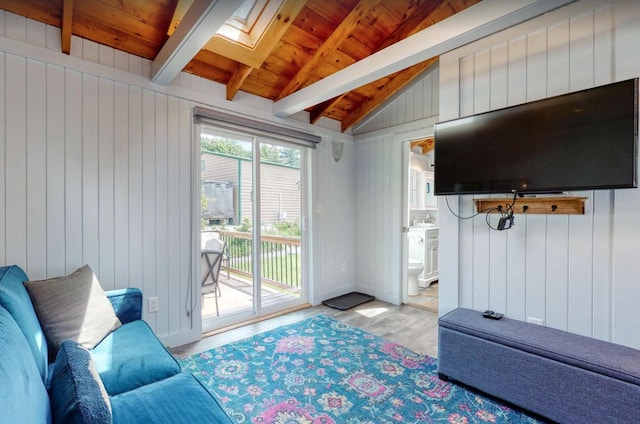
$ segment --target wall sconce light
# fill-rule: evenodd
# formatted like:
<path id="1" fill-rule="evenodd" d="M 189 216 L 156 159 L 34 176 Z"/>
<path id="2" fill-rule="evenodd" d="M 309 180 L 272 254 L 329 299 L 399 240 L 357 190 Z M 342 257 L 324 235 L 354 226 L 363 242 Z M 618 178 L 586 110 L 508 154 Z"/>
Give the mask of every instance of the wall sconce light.
<path id="1" fill-rule="evenodd" d="M 341 158 L 343 154 L 344 143 L 345 142 L 336 140 L 332 140 L 332 154 L 335 161 L 336 162 L 338 162 Z"/>

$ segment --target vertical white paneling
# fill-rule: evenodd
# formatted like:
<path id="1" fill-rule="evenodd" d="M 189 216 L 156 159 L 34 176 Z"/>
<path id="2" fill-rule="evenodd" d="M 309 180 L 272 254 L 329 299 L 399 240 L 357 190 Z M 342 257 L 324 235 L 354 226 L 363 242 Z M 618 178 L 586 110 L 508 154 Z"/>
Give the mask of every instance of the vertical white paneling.
<path id="1" fill-rule="evenodd" d="M 92 41 L 86 39 L 82 39 L 82 55 L 81 57 L 85 60 L 97 63 L 99 63 L 99 45 Z"/>
<path id="2" fill-rule="evenodd" d="M 524 103 L 527 98 L 526 86 L 523 82 L 527 80 L 527 38 L 524 36 L 508 41 L 508 55 L 509 59 L 508 72 L 508 92 L 509 106 Z"/>
<path id="3" fill-rule="evenodd" d="M 115 50 L 114 55 L 114 64 L 113 66 L 117 69 L 125 71 L 129 71 L 129 58 L 130 54 L 127 53 L 119 50 Z"/>
<path id="4" fill-rule="evenodd" d="M 474 101 L 473 97 L 474 89 L 474 56 L 469 56 L 464 58 L 460 59 L 459 66 L 459 114 L 463 116 L 473 115 Z M 465 219 L 459 223 L 460 233 L 460 259 L 461 269 L 474 269 L 476 249 L 473 242 L 474 228 L 473 220 Z M 461 287 L 459 298 L 460 304 L 468 307 L 472 307 L 475 301 L 474 297 L 476 293 L 475 286 L 475 273 L 468 273 L 464 272 L 459 277 Z M 444 200 L 447 201 L 459 202 L 459 215 L 464 217 L 473 215 L 473 204 L 472 200 L 469 196 L 453 197 Z"/>
<path id="5" fill-rule="evenodd" d="M 527 101 L 533 101 L 547 97 L 547 34 L 545 29 L 531 34 L 527 38 Z"/>
<path id="6" fill-rule="evenodd" d="M 169 117 L 167 107 L 167 96 L 156 92 L 155 99 L 155 176 L 156 228 L 163 230 L 156 232 L 156 285 L 153 295 L 159 296 L 159 306 L 163 311 L 168 308 L 167 288 L 169 284 L 168 275 L 169 269 L 168 264 L 170 260 L 168 253 L 168 210 L 169 206 L 167 192 L 169 187 L 168 174 L 168 144 L 167 133 Z M 156 316 L 156 330 L 165 335 L 168 331 L 168 321 Z"/>
<path id="7" fill-rule="evenodd" d="M 46 277 L 46 224 L 47 220 L 46 213 L 46 155 L 47 149 L 46 142 L 47 138 L 46 129 L 46 102 L 42 98 L 42 93 L 46 93 L 46 65 L 42 62 L 27 60 L 27 98 L 26 109 L 22 112 L 28 115 L 24 119 L 29 121 L 26 127 L 26 166 L 27 224 L 27 267 L 29 271 L 30 278 L 37 279 Z"/>
<path id="8" fill-rule="evenodd" d="M 214 104 L 216 96 L 224 100 L 224 86 L 187 75 L 188 90 L 170 90 L 179 94 L 171 96 L 136 77 L 110 71 L 108 67 L 148 76 L 151 62 L 75 36 L 72 40 L 72 61 L 59 53 L 59 30 L 0 10 L 0 35 L 51 50 L 24 49 L 37 57 L 27 58 L 0 52 L 0 200 L 0 264 L 22 265 L 32 278 L 47 278 L 71 272 L 86 263 L 95 270 L 104 288 L 141 287 L 145 297 L 159 296 L 160 311 L 151 315 L 144 309 L 144 317 L 158 334 L 173 343 L 196 339 L 201 329 L 197 307 L 198 301 L 191 291 L 196 254 L 193 232 L 197 222 L 192 215 L 197 203 L 193 179 L 198 169 L 193 157 L 192 91 L 208 91 Z M 353 188 L 355 179 L 353 147 L 349 145 L 340 164 L 332 161 L 329 144 L 324 160 L 333 167 L 313 174 L 326 184 L 328 218 L 325 235 L 317 245 L 332 264 L 323 267 L 330 281 L 339 281 L 334 289 L 340 293 L 346 288 L 355 289 L 357 267 Z M 375 181 L 372 193 L 379 189 L 388 197 L 399 190 L 394 176 L 398 166 L 386 161 L 395 154 L 395 147 L 383 143 L 374 150 L 378 162 L 370 175 Z M 388 255 L 382 252 L 368 258 L 380 265 L 369 272 L 375 290 L 389 297 L 389 281 L 397 282 L 398 261 L 386 262 Z M 378 249 L 397 250 L 396 230 L 370 235 Z M 396 204 L 369 221 L 381 227 L 399 218 Z M 247 95 L 240 102 L 252 110 L 269 110 L 272 102 Z M 419 117 L 423 104 L 417 98 L 421 93 L 405 111 Z M 377 206 L 384 202 L 385 196 L 372 196 Z M 376 169 L 383 170 L 379 179 L 373 177 Z M 339 126 L 334 123 L 326 126 L 334 132 Z M 347 272 L 341 272 L 340 262 L 347 264 Z M 103 65 L 83 64 L 78 58 Z M 323 293 L 323 282 L 316 292 Z"/>
<path id="9" fill-rule="evenodd" d="M 547 326 L 566 330 L 568 313 L 568 291 L 567 287 L 568 275 L 568 261 L 569 249 L 568 245 L 569 225 L 569 218 L 565 216 L 550 216 L 547 221 L 547 231 L 549 235 L 547 247 L 546 291 L 546 317 L 535 317 L 544 319 Z M 548 80 L 546 90 L 548 95 L 558 95 L 569 91 L 569 26 L 567 22 L 563 22 L 548 28 L 547 41 L 547 70 Z"/>
<path id="10" fill-rule="evenodd" d="M 113 48 L 105 45 L 99 45 L 98 50 L 98 60 L 100 64 L 111 67 L 115 67 L 115 53 Z"/>
<path id="11" fill-rule="evenodd" d="M 114 188 L 114 82 L 100 78 L 98 96 L 99 94 L 98 114 L 99 118 L 98 131 L 98 194 L 99 248 L 99 276 L 102 287 L 107 290 L 115 288 L 114 273 Z"/>
<path id="12" fill-rule="evenodd" d="M 356 161 L 356 215 L 362 219 L 357 219 L 356 244 L 369 246 L 369 249 L 358 249 L 357 258 L 357 288 L 389 302 L 398 303 L 400 299 L 399 290 L 399 267 L 400 213 L 396 211 L 401 208 L 400 189 L 394 185 L 396 180 L 401 181 L 401 173 L 400 169 L 401 159 L 401 143 L 393 144 L 391 137 L 386 136 L 356 144 L 356 157 L 364 159 Z"/>
<path id="13" fill-rule="evenodd" d="M 640 12 L 635 2 L 628 0 L 616 2 L 614 9 L 614 20 L 613 25 L 615 36 L 613 41 L 614 45 L 614 59 L 615 63 L 614 70 L 615 79 L 619 81 L 631 78 L 637 77 L 640 66 L 640 44 L 637 42 L 640 36 L 640 26 L 637 24 L 640 19 Z"/>
<path id="14" fill-rule="evenodd" d="M 47 64 L 46 100 L 46 201 L 46 275 L 66 275 L 65 261 L 65 170 L 66 166 L 65 159 L 65 72 L 63 68 Z"/>
<path id="15" fill-rule="evenodd" d="M 548 75 L 547 92 L 548 96 L 553 96 L 563 94 L 569 92 L 569 26 L 568 22 L 562 22 L 548 28 L 547 43 L 548 43 L 547 60 L 547 69 L 546 74 Z"/>
<path id="16" fill-rule="evenodd" d="M 60 28 L 50 25 L 46 25 L 46 35 L 45 33 L 46 41 L 46 45 L 45 47 L 49 49 L 57 52 L 61 52 L 61 32 Z M 72 36 L 71 50 L 73 50 L 75 47 L 74 41 Z"/>
<path id="17" fill-rule="evenodd" d="M 491 54 L 490 50 L 485 50 L 474 55 L 473 75 L 473 92 L 471 97 L 473 98 L 473 114 L 481 113 L 489 110 L 491 101 L 491 87 L 490 83 L 491 79 L 491 75 L 490 71 L 491 67 Z"/>
<path id="18" fill-rule="evenodd" d="M 116 83 L 114 87 L 114 196 L 113 204 L 114 212 L 114 282 L 116 287 L 121 287 L 129 283 L 129 200 L 128 196 L 129 180 L 129 95 L 128 85 Z"/>
<path id="19" fill-rule="evenodd" d="M 570 91 L 576 91 L 592 87 L 594 82 L 594 18 L 593 13 L 588 13 L 570 20 Z"/>
<path id="20" fill-rule="evenodd" d="M 129 276 L 132 287 L 142 287 L 144 283 L 143 268 L 143 200 L 142 177 L 143 154 L 142 141 L 143 137 L 142 126 L 142 90 L 137 87 L 129 86 L 129 125 L 128 129 L 129 151 L 129 184 L 128 188 L 129 220 Z"/>
<path id="21" fill-rule="evenodd" d="M 133 73 L 137 75 L 142 75 L 142 58 L 137 56 L 132 55 L 128 55 L 128 68 L 129 72 Z"/>
<path id="22" fill-rule="evenodd" d="M 26 21 L 27 27 L 27 42 L 30 44 L 45 48 L 46 48 L 46 24 L 29 19 Z"/>
<path id="23" fill-rule="evenodd" d="M 592 196 L 593 230 L 593 255 L 592 259 L 593 267 L 592 283 L 593 301 L 592 311 L 593 315 L 593 326 L 592 337 L 604 340 L 611 340 L 612 304 L 612 289 L 613 285 L 612 276 L 612 223 L 613 191 L 595 191 Z"/>
<path id="24" fill-rule="evenodd" d="M 434 109 L 433 99 L 434 95 L 434 84 L 438 82 L 436 81 L 433 73 L 429 73 L 424 77 L 422 87 L 422 114 L 421 118 L 429 117 L 437 114 L 438 113 L 437 109 Z"/>
<path id="25" fill-rule="evenodd" d="M 474 56 L 468 56 L 460 60 L 460 89 L 459 94 L 460 98 L 459 102 L 460 104 L 459 108 L 460 116 L 468 116 L 474 114 L 474 100 L 473 96 L 474 92 Z"/>
<path id="26" fill-rule="evenodd" d="M 605 7 L 595 11 L 594 20 L 594 85 L 600 85 L 613 82 L 615 77 L 614 72 L 614 51 L 611 47 L 613 44 L 615 34 L 614 9 L 614 5 L 608 5 Z"/>
<path id="27" fill-rule="evenodd" d="M 439 111 L 438 107 L 439 103 L 439 68 L 437 65 L 428 69 L 421 78 L 416 80 L 391 102 L 384 105 L 382 109 L 373 113 L 374 116 L 362 123 L 354 126 L 354 134 L 361 134 L 379 130 L 384 130 L 398 125 L 405 124 L 438 115 Z M 219 83 L 212 90 L 219 90 Z M 210 82 L 204 82 L 209 86 L 213 83 Z M 303 119 L 308 120 L 306 114 Z"/>
<path id="28" fill-rule="evenodd" d="M 439 114 L 440 110 L 439 83 L 440 68 L 436 67 L 431 74 L 431 100 L 430 104 L 431 106 L 431 110 L 428 116 L 435 116 Z"/>
<path id="29" fill-rule="evenodd" d="M 473 308 L 485 310 L 489 308 L 490 300 L 490 255 L 492 247 L 490 243 L 490 228 L 481 220 L 473 220 L 473 227 L 473 295 Z M 473 74 L 468 77 L 474 83 L 463 86 L 462 90 L 473 88 L 473 92 L 465 97 L 461 91 L 461 96 L 471 99 L 473 105 L 472 114 L 486 112 L 490 107 L 490 78 L 491 58 L 489 50 L 484 50 L 474 55 L 473 67 L 469 66 L 470 70 L 473 69 Z"/>
<path id="30" fill-rule="evenodd" d="M 193 172 L 199 172 L 199 165 L 195 170 L 192 164 L 194 152 L 192 150 L 195 136 L 192 131 L 192 105 L 189 101 L 181 99 L 179 107 L 179 139 L 177 140 L 179 148 L 179 166 L 180 170 L 179 187 L 179 197 L 180 239 L 179 252 L 189 252 L 189 255 L 180 255 L 179 266 L 179 279 L 171 284 L 178 285 L 180 304 L 172 304 L 172 321 L 180 317 L 179 325 L 180 331 L 187 332 L 192 329 L 198 338 L 201 332 L 201 321 L 196 318 L 194 314 L 200 313 L 200 309 L 195 308 L 195 304 L 198 300 L 189 288 L 190 278 L 192 271 L 193 258 L 198 252 L 193 250 L 194 242 L 191 237 L 193 229 L 192 191 Z"/>
<path id="31" fill-rule="evenodd" d="M 498 109 L 506 107 L 508 104 L 507 100 L 508 98 L 508 47 L 506 43 L 504 43 L 491 49 L 490 54 L 491 65 L 490 74 L 490 81 L 487 83 L 491 90 L 490 97 L 490 110 Z"/>
<path id="32" fill-rule="evenodd" d="M 545 285 L 546 307 L 545 316 L 536 316 L 534 317 L 544 319 L 547 325 L 551 327 L 566 330 L 568 313 L 568 292 L 567 283 L 569 275 L 568 271 L 569 249 L 568 243 L 569 229 L 569 220 L 568 216 L 557 215 L 559 216 L 549 216 L 547 220 L 547 231 L 546 260 L 547 266 L 545 276 Z"/>
<path id="33" fill-rule="evenodd" d="M 475 248 L 473 240 L 474 228 L 474 223 L 472 219 L 464 219 L 459 221 L 458 226 L 460 233 L 459 252 L 460 270 L 464 270 L 473 269 Z M 474 273 L 464 272 L 460 272 L 458 279 L 460 285 L 460 289 L 458 298 L 461 306 L 472 308 L 474 303 L 475 286 Z M 448 202 L 453 204 L 453 209 L 461 217 L 469 217 L 475 214 L 473 202 L 470 196 L 448 196 L 445 200 L 445 204 Z M 441 236 L 444 243 L 446 243 L 445 238 Z M 446 212 L 444 216 L 451 217 Z"/>
<path id="34" fill-rule="evenodd" d="M 68 274 L 84 264 L 83 251 L 83 202 L 82 198 L 83 186 L 82 180 L 83 172 L 82 162 L 83 158 L 83 130 L 83 77 L 81 73 L 66 69 L 65 74 L 65 150 L 65 239 L 65 270 Z"/>
<path id="35" fill-rule="evenodd" d="M 515 226 L 508 230 L 507 239 L 507 249 L 506 258 L 507 272 L 506 276 L 507 280 L 506 285 L 506 307 L 505 311 L 506 315 L 515 319 L 526 320 L 526 254 L 527 216 L 517 215 L 516 217 Z"/>
<path id="36" fill-rule="evenodd" d="M 638 267 L 632 253 L 640 249 L 640 235 L 633 223 L 640 203 L 638 190 L 575 192 L 588 198 L 587 214 L 571 216 L 516 215 L 516 226 L 506 233 L 506 245 L 500 244 L 502 234 L 490 234 L 489 299 L 492 309 L 506 299 L 507 316 L 523 320 L 529 317 L 544 319 L 548 326 L 633 346 L 640 346 L 640 342 L 630 323 L 638 320 L 640 315 L 634 302 L 640 295 L 637 283 Z M 441 71 L 441 93 L 460 91 L 458 96 L 441 96 L 442 108 L 453 115 L 457 108 L 462 116 L 474 106 L 476 114 L 488 100 L 492 109 L 502 107 L 501 97 L 512 105 L 587 88 L 638 75 L 640 26 L 640 11 L 632 1 L 623 0 L 610 4 L 582 3 L 574 5 L 578 12 L 554 21 L 551 16 L 537 18 L 545 23 L 537 28 L 529 23 L 526 31 L 509 30 L 441 57 L 441 70 L 460 66 L 460 77 L 445 76 Z M 460 305 L 481 309 L 483 277 L 487 271 L 482 267 L 483 259 L 478 257 L 488 245 L 484 233 L 468 223 L 448 220 L 441 213 L 441 234 L 447 233 L 452 225 L 458 229 L 459 250 L 453 262 L 458 264 L 458 301 Z M 504 56 L 502 49 L 506 41 L 508 48 L 508 63 L 505 80 L 504 70 L 498 66 Z M 482 66 L 487 48 L 491 50 L 491 69 L 485 70 Z M 441 301 L 452 303 L 451 291 L 441 290 Z M 486 84 L 489 77 L 490 95 L 476 87 Z M 505 277 L 501 262 L 507 263 L 505 285 L 499 284 Z M 461 201 L 462 216 L 468 203 L 465 196 Z M 449 266 L 445 257 L 442 271 Z"/>
<path id="37" fill-rule="evenodd" d="M 16 40 L 23 41 L 27 42 L 27 20 L 23 17 L 10 12 L 6 12 L 5 17 L 5 33 L 6 37 Z"/>
<path id="38" fill-rule="evenodd" d="M 156 127 L 155 104 L 155 93 L 148 90 L 143 90 L 142 95 L 142 253 L 143 289 L 147 297 L 155 296 L 157 289 L 155 283 L 157 275 L 156 250 L 156 239 L 157 235 L 156 226 L 156 156 L 155 135 Z M 146 318 L 151 324 L 154 329 L 156 325 L 156 314 L 150 315 L 146 314 Z"/>
<path id="39" fill-rule="evenodd" d="M 167 147 L 167 252 L 168 258 L 176 258 L 180 257 L 180 183 L 180 145 L 179 141 L 180 133 L 180 100 L 169 96 L 167 107 L 167 138 L 168 142 Z M 167 274 L 166 278 L 168 283 L 161 294 L 161 299 L 164 299 L 164 307 L 167 311 L 166 318 L 162 323 L 166 326 L 166 334 L 177 334 L 180 330 L 180 316 L 183 309 L 172 307 L 169 299 L 180 299 L 182 285 L 180 275 L 180 262 L 175 260 L 167 260 Z"/>
<path id="40" fill-rule="evenodd" d="M 8 13 L 3 10 L 0 10 L 0 35 L 2 36 L 6 36 L 6 13 Z"/>
<path id="41" fill-rule="evenodd" d="M 413 119 L 407 121 L 415 121 L 424 117 L 423 113 L 425 106 L 423 102 L 424 82 L 421 80 L 414 86 L 412 90 L 409 90 L 409 92 L 413 93 L 414 98 L 413 99 Z"/>
<path id="42" fill-rule="evenodd" d="M 5 217 L 6 257 L 7 263 L 16 264 L 25 268 L 27 264 L 27 174 L 26 117 L 26 59 L 9 54 L 5 56 L 5 110 L 6 114 L 4 131 L 6 139 L 5 150 L 5 203 L 12 206 L 7 208 Z M 7 23 L 9 23 L 9 18 L 11 14 L 7 14 Z"/>
<path id="43" fill-rule="evenodd" d="M 505 260 L 508 250 L 507 242 L 509 234 L 495 231 L 489 231 L 489 265 L 490 285 L 488 295 L 488 308 L 495 311 L 507 311 L 507 270 L 508 264 Z M 490 69 L 484 71 L 486 76 L 484 84 L 490 89 L 490 93 L 486 95 L 486 100 L 491 103 L 485 106 L 488 110 L 507 106 L 507 78 L 508 52 L 506 43 L 490 49 Z"/>
<path id="44" fill-rule="evenodd" d="M 6 202 L 6 159 L 6 144 L 5 131 L 0 131 L 0 164 L 2 168 L 0 171 L 0 199 Z M 5 80 L 5 54 L 0 52 L 0 128 L 5 128 L 5 115 L 6 111 L 5 106 L 6 93 Z M 7 207 L 0 207 L 0 263 L 7 263 L 6 253 L 7 245 L 7 240 L 5 228 Z M 4 12 L 0 12 L 0 35 L 4 29 Z"/>
<path id="45" fill-rule="evenodd" d="M 612 282 L 610 289 L 611 303 L 609 308 L 611 312 L 610 339 L 622 344 L 640 348 L 637 332 L 640 318 L 640 309 L 637 304 L 640 297 L 638 258 L 637 253 L 640 249 L 640 228 L 637 224 L 638 210 L 640 210 L 640 190 L 617 190 L 612 192 L 613 203 L 611 264 Z M 635 1 L 620 1 L 615 3 L 614 20 L 614 70 L 615 80 L 622 80 L 639 76 L 640 66 L 640 24 L 640 9 Z M 603 334 L 602 326 L 598 324 L 598 336 Z M 598 314 L 608 308 L 596 310 Z M 603 288 L 599 286 L 598 291 L 602 292 Z"/>
<path id="46" fill-rule="evenodd" d="M 568 305 L 567 329 L 572 332 L 588 336 L 592 334 L 593 316 L 593 258 L 593 217 L 589 210 L 586 216 L 571 216 L 569 220 L 569 236 L 568 279 Z M 579 192 L 575 194 L 594 198 L 593 192 Z"/>
<path id="47" fill-rule="evenodd" d="M 99 254 L 99 180 L 99 148 L 98 141 L 99 118 L 98 111 L 99 89 L 98 78 L 84 74 L 82 84 L 82 168 L 82 207 L 83 263 L 89 264 L 96 273 L 100 271 Z"/>

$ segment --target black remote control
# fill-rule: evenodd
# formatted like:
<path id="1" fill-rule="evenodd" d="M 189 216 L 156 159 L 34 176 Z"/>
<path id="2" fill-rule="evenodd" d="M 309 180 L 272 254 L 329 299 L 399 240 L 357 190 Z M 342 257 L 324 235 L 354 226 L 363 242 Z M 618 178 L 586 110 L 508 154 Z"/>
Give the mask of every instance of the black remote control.
<path id="1" fill-rule="evenodd" d="M 497 320 L 500 320 L 504 315 L 500 313 L 497 313 L 491 310 L 485 310 L 482 315 L 485 318 Z"/>

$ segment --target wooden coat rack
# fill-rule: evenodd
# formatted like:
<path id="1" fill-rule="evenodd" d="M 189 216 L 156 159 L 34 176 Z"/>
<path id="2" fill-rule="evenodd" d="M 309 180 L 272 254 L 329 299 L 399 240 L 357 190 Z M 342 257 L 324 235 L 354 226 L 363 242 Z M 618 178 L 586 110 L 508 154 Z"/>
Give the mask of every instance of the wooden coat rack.
<path id="1" fill-rule="evenodd" d="M 527 197 L 523 198 L 517 198 L 513 208 L 513 213 L 542 214 L 585 214 L 585 203 L 586 197 Z M 507 212 L 507 207 L 513 203 L 513 198 L 484 198 L 482 199 L 474 199 L 475 204 L 478 212 L 497 211 L 499 207 L 503 211 Z"/>

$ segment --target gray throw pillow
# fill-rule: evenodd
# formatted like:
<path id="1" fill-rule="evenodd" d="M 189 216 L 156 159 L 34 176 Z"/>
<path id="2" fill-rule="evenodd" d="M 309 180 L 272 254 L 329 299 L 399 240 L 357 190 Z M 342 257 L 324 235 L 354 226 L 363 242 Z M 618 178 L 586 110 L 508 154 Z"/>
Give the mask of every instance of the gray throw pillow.
<path id="1" fill-rule="evenodd" d="M 121 325 L 111 305 L 95 275 L 89 266 L 85 265 L 66 277 L 59 277 L 45 280 L 24 282 L 42 327 L 55 352 L 64 340 L 72 340 L 90 349 L 100 342 L 104 337 Z"/>

